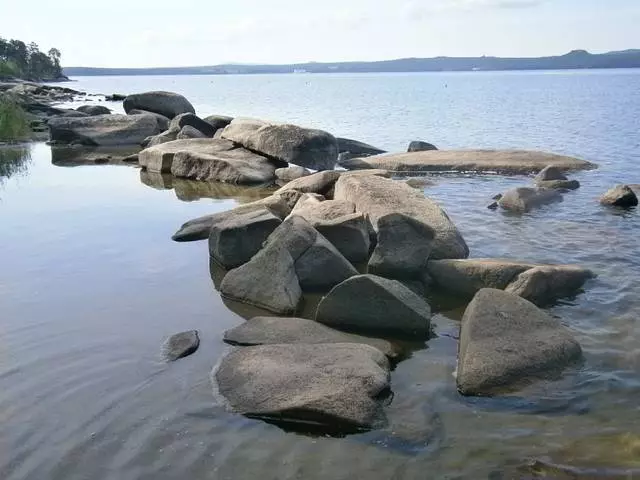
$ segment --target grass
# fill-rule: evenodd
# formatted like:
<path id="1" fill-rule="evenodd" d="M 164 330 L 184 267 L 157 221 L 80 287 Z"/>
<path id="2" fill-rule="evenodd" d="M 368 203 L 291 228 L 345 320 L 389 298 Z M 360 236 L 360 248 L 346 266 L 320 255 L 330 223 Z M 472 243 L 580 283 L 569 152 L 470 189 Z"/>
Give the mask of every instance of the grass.
<path id="1" fill-rule="evenodd" d="M 13 142 L 28 139 L 31 133 L 30 124 L 27 114 L 20 106 L 16 100 L 6 95 L 0 97 L 0 141 L 7 142 Z"/>

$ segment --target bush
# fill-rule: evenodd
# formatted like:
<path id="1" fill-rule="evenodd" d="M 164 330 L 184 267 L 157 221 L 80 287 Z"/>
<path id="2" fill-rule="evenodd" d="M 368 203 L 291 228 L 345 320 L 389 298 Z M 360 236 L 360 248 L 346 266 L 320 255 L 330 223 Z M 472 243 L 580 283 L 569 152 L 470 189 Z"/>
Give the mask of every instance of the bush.
<path id="1" fill-rule="evenodd" d="M 15 100 L 5 95 L 0 97 L 0 141 L 16 141 L 28 139 L 31 131 L 28 117 L 26 113 Z"/>

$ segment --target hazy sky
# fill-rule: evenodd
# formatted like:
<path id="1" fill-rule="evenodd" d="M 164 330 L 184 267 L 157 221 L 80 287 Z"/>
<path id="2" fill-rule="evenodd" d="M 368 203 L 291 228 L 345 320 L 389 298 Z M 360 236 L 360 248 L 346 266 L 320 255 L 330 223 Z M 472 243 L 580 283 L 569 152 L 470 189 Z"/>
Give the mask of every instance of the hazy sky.
<path id="1" fill-rule="evenodd" d="M 107 66 L 114 67 L 206 65 L 230 62 L 255 63 L 286 63 L 310 61 L 372 60 L 408 57 L 499 55 L 504 56 L 533 56 L 565 53 L 573 49 L 585 49 L 596 52 L 640 47 L 640 0 L 171 0 L 0 0 L 0 36 L 37 42 L 43 50 L 54 46 L 62 51 L 64 66 Z"/>

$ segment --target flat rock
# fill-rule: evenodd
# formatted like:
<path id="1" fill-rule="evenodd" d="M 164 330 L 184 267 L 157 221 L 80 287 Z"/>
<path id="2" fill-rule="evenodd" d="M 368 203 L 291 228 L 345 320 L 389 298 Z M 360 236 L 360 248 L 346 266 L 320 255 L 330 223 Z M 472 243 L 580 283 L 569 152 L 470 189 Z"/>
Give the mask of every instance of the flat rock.
<path id="1" fill-rule="evenodd" d="M 339 153 L 349 152 L 350 154 L 358 156 L 368 156 L 381 154 L 386 152 L 383 150 L 378 148 L 360 141 L 350 139 L 346 138 L 342 138 L 338 137 L 337 140 Z"/>
<path id="2" fill-rule="evenodd" d="M 522 213 L 528 212 L 533 209 L 545 205 L 562 201 L 562 196 L 558 191 L 544 189 L 524 187 L 520 187 L 509 190 L 503 194 L 502 198 L 498 201 L 498 205 L 502 208 L 513 212 Z"/>
<path id="3" fill-rule="evenodd" d="M 603 205 L 621 207 L 632 207 L 638 205 L 638 198 L 632 188 L 627 185 L 619 185 L 614 187 L 605 193 L 600 199 L 600 203 Z"/>
<path id="4" fill-rule="evenodd" d="M 218 368 L 212 375 L 218 391 L 226 400 L 233 411 L 252 417 L 285 424 L 311 424 L 341 431 L 370 429 L 385 425 L 384 402 L 385 393 L 389 392 L 389 363 L 384 354 L 374 347 L 352 343 L 325 343 L 315 344 L 262 345 L 237 349 L 224 358 Z"/>
<path id="5" fill-rule="evenodd" d="M 413 141 L 408 145 L 407 152 L 411 152 L 430 151 L 439 150 L 436 146 L 430 143 L 422 141 Z"/>
<path id="6" fill-rule="evenodd" d="M 280 180 L 284 182 L 289 182 L 297 179 L 303 177 L 310 175 L 311 171 L 303 167 L 293 166 L 294 167 L 281 168 L 277 169 L 275 173 L 276 177 Z"/>
<path id="7" fill-rule="evenodd" d="M 206 154 L 210 155 L 222 152 L 227 152 L 234 149 L 235 145 L 231 142 L 223 140 L 207 139 L 185 139 L 171 141 L 142 150 L 139 155 L 139 163 L 141 167 L 153 172 L 167 173 L 171 172 L 173 161 L 176 154 L 180 152 Z"/>
<path id="8" fill-rule="evenodd" d="M 428 335 L 430 330 L 431 309 L 425 300 L 397 281 L 371 275 L 358 275 L 352 277 L 333 288 L 319 303 L 315 317 L 317 321 L 336 328 L 369 332 L 375 332 L 424 337 Z"/>
<path id="9" fill-rule="evenodd" d="M 336 330 L 315 321 L 302 318 L 288 317 L 256 317 L 224 333 L 224 341 L 232 344 L 246 346 L 276 344 L 313 344 L 336 343 L 349 343 L 369 345 L 379 350 L 391 359 L 397 358 L 399 353 L 397 348 L 390 342 L 386 340 L 347 333 Z"/>
<path id="10" fill-rule="evenodd" d="M 446 258 L 466 258 L 469 253 L 467 245 L 456 227 L 441 207 L 431 200 L 425 197 L 423 193 L 410 187 L 406 183 L 372 175 L 342 175 L 335 185 L 334 199 L 349 201 L 355 204 L 356 212 L 366 214 L 369 218 L 374 230 L 380 235 L 380 220 L 384 217 L 391 214 L 400 214 L 419 222 L 433 231 L 433 237 L 424 235 L 417 229 L 407 230 L 417 234 L 414 238 L 404 240 L 404 252 L 418 265 L 423 265 L 426 260 L 419 256 L 424 254 L 424 242 L 432 242 L 432 249 L 429 258 L 437 259 Z M 414 245 L 415 257 L 411 252 L 411 245 Z"/>
<path id="11" fill-rule="evenodd" d="M 358 158 L 342 161 L 341 166 L 348 169 L 365 169 L 377 168 L 397 172 L 454 171 L 494 172 L 508 174 L 528 174 L 532 172 L 537 172 L 550 165 L 557 167 L 563 171 L 593 169 L 596 165 L 586 161 L 571 157 L 542 152 L 518 150 L 435 150 L 427 151 L 380 155 L 364 158 Z"/>
<path id="12" fill-rule="evenodd" d="M 115 114 L 80 117 L 57 117 L 49 119 L 48 124 L 51 141 L 59 143 L 72 143 L 93 146 L 138 145 L 146 138 L 160 132 L 157 121 L 152 115 L 136 115 L 132 116 Z"/>
<path id="13" fill-rule="evenodd" d="M 549 378 L 581 358 L 581 347 L 571 334 L 560 322 L 521 297 L 495 289 L 483 289 L 478 292 L 467 308 L 462 320 L 458 358 L 457 389 L 464 395 L 490 395 L 515 389 L 534 380 Z"/>
<path id="14" fill-rule="evenodd" d="M 177 93 L 162 91 L 152 91 L 129 95 L 124 100 L 123 105 L 125 112 L 129 113 L 133 109 L 145 110 L 159 114 L 171 119 L 183 113 L 196 113 L 193 105 L 183 96 Z"/>
<path id="15" fill-rule="evenodd" d="M 197 330 L 192 330 L 175 334 L 168 338 L 163 345 L 163 354 L 167 360 L 174 361 L 192 354 L 198 349 L 200 341 Z"/>

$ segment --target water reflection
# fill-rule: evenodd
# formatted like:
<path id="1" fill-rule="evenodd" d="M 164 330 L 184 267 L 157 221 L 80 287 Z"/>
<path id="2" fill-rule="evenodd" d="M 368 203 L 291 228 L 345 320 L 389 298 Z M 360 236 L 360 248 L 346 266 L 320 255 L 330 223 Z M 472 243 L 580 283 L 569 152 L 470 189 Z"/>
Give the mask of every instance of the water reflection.
<path id="1" fill-rule="evenodd" d="M 28 171 L 29 165 L 31 162 L 31 155 L 29 146 L 25 145 L 19 146 L 0 146 L 0 185 L 2 185 L 5 180 L 15 175 L 25 175 Z"/>
<path id="2" fill-rule="evenodd" d="M 106 147 L 90 147 L 75 145 L 77 146 L 51 146 L 51 160 L 52 164 L 62 167 L 72 167 L 86 165 L 108 164 L 115 165 L 133 165 L 137 164 L 137 157 L 134 156 L 140 151 L 140 147 L 135 145 Z"/>

